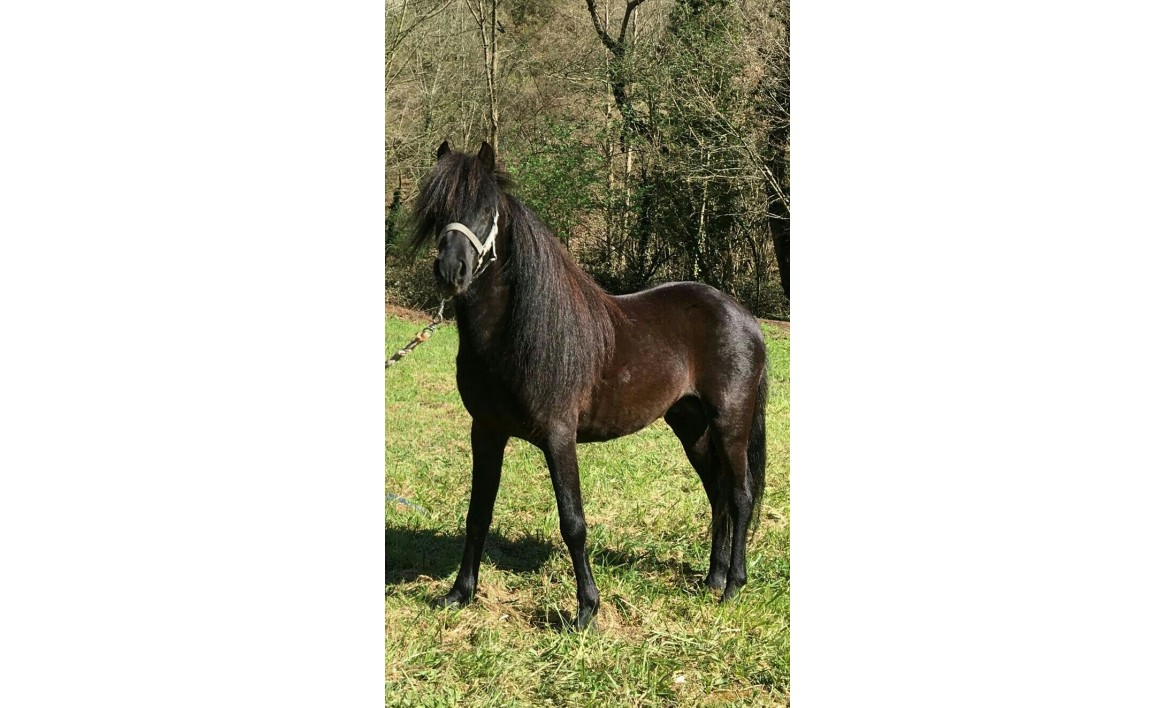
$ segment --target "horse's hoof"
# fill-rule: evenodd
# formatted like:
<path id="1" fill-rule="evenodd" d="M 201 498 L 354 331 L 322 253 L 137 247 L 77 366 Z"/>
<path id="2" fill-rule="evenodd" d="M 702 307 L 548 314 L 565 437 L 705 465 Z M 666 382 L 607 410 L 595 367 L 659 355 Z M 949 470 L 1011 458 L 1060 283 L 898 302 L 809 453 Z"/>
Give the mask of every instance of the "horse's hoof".
<path id="1" fill-rule="evenodd" d="M 739 593 L 742 587 L 742 584 L 728 583 L 720 599 L 720 604 L 728 603 L 734 600 Z"/>
<path id="2" fill-rule="evenodd" d="M 727 583 L 725 576 L 714 576 L 708 575 L 703 583 L 705 588 L 714 591 L 721 591 L 725 589 Z"/>
<path id="3" fill-rule="evenodd" d="M 583 631 L 589 628 L 593 624 L 596 613 L 596 608 L 592 607 L 586 607 L 580 609 L 578 613 L 577 618 L 573 626 L 575 631 Z"/>
<path id="4" fill-rule="evenodd" d="M 463 606 L 469 604 L 472 598 L 471 596 L 465 596 L 455 590 L 434 600 L 432 604 L 436 608 L 454 608 Z"/>

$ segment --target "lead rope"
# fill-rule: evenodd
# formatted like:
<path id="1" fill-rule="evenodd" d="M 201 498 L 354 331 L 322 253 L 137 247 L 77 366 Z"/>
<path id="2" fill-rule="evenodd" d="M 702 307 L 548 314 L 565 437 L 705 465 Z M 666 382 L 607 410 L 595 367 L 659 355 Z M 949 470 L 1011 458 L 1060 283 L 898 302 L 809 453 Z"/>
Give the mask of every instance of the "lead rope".
<path id="1" fill-rule="evenodd" d="M 436 313 L 429 324 L 402 348 L 386 361 L 385 368 L 389 368 L 390 366 L 409 354 L 420 344 L 428 340 L 437 327 L 444 323 L 443 310 L 448 298 L 442 299 Z"/>

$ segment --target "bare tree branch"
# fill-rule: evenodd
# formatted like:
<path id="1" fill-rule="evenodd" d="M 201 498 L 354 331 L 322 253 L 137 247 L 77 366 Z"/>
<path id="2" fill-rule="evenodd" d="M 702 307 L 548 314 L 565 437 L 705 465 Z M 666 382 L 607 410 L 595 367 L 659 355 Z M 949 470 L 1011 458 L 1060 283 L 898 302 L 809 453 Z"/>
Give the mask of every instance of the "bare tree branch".
<path id="1" fill-rule="evenodd" d="M 587 6 L 596 31 L 605 47 L 619 59 L 623 57 L 625 50 L 625 40 L 631 15 L 636 8 L 646 0 L 631 0 L 627 3 L 625 13 L 622 20 L 621 29 L 617 39 L 612 38 L 600 21 L 596 8 L 595 0 L 586 0 Z"/>
<path id="2" fill-rule="evenodd" d="M 597 13 L 595 0 L 586 0 L 588 9 L 596 32 L 607 49 L 617 55 L 617 44 L 611 37 L 601 23 Z"/>
<path id="3" fill-rule="evenodd" d="M 646 0 L 630 0 L 627 4 L 625 13 L 622 22 L 621 29 L 619 34 L 622 51 L 622 53 L 624 48 L 623 46 L 625 39 L 630 18 L 634 10 Z"/>

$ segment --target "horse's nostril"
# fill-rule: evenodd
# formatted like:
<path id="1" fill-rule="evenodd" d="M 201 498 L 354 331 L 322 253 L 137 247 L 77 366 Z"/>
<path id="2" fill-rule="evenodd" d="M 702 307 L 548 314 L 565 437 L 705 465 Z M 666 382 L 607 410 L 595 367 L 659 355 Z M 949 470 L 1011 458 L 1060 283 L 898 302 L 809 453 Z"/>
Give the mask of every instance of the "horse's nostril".
<path id="1" fill-rule="evenodd" d="M 463 261 L 459 261 L 459 277 L 464 277 L 467 271 L 467 264 Z"/>

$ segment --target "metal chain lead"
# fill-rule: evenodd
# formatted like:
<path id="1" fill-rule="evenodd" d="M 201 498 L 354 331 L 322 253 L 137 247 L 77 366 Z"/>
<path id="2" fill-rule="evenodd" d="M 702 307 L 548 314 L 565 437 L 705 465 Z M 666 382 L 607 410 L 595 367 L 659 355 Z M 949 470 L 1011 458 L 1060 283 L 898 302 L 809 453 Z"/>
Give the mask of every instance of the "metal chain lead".
<path id="1" fill-rule="evenodd" d="M 448 298 L 442 299 L 436 313 L 428 325 L 402 348 L 386 361 L 385 368 L 389 368 L 393 364 L 397 362 L 402 358 L 410 353 L 420 344 L 428 340 L 435 330 L 439 326 L 444 322 L 443 313 L 445 304 Z"/>

